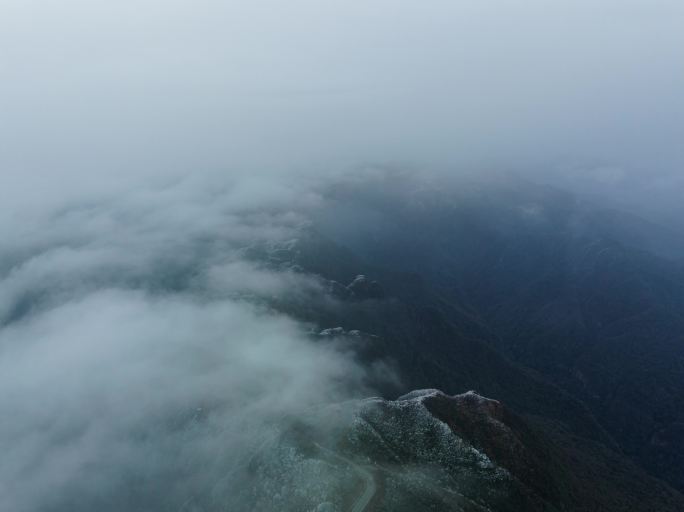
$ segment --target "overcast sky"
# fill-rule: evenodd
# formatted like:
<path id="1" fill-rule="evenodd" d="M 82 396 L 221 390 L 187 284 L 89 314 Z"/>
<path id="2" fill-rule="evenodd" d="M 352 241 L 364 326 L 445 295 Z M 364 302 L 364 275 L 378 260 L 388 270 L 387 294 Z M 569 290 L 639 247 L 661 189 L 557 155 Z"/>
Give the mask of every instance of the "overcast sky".
<path id="1" fill-rule="evenodd" d="M 649 183 L 668 189 L 681 172 L 684 156 L 684 5 L 680 0 L 492 0 L 242 1 L 230 0 L 6 0 L 0 3 L 0 162 L 3 202 L 45 201 L 63 192 L 114 185 L 131 176 L 220 170 L 227 174 L 328 168 L 390 162 L 420 166 L 540 168 L 580 173 L 596 168 L 599 181 L 619 181 L 625 176 L 649 176 Z"/>

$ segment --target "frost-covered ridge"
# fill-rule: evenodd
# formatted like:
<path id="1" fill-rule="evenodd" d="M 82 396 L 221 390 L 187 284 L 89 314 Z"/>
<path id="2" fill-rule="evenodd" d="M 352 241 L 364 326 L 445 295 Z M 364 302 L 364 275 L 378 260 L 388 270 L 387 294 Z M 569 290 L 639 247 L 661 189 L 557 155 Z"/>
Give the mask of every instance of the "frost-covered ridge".
<path id="1" fill-rule="evenodd" d="M 315 510 L 338 511 L 346 510 L 401 511 L 423 510 L 426 503 L 435 509 L 448 511 L 503 510 L 500 506 L 512 497 L 514 502 L 526 503 L 526 490 L 513 474 L 494 460 L 455 428 L 454 421 L 460 421 L 458 414 L 444 416 L 435 413 L 435 406 L 450 406 L 465 418 L 475 417 L 476 421 L 486 421 L 478 415 L 496 413 L 501 404 L 472 392 L 451 396 L 435 389 L 414 390 L 392 401 L 376 397 L 324 406 L 311 411 L 294 423 L 291 431 L 284 432 L 274 445 L 254 459 L 252 470 L 258 477 L 258 483 L 244 492 L 252 494 L 251 502 L 258 504 L 257 510 Z"/>

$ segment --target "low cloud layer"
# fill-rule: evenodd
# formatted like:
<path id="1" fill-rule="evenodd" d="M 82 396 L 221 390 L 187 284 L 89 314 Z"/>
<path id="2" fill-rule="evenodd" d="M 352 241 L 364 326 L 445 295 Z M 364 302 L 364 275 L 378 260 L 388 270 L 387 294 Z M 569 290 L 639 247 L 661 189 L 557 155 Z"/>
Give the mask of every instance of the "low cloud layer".
<path id="1" fill-rule="evenodd" d="M 162 189 L 149 189 L 93 205 L 67 205 L 18 233 L 5 232 L 0 301 L 0 413 L 4 419 L 0 428 L 0 508 L 18 512 L 43 510 L 121 510 L 144 505 L 152 509 L 176 509 L 197 499 L 206 507 L 227 501 L 246 457 L 273 434 L 286 416 L 301 414 L 310 406 L 364 394 L 364 371 L 334 344 L 310 342 L 307 326 L 268 308 L 269 299 L 320 293 L 319 282 L 288 270 L 268 269 L 242 257 L 242 249 L 252 244 L 276 244 L 295 234 L 303 219 L 275 202 L 241 204 L 232 186 L 221 189 L 184 181 Z"/>

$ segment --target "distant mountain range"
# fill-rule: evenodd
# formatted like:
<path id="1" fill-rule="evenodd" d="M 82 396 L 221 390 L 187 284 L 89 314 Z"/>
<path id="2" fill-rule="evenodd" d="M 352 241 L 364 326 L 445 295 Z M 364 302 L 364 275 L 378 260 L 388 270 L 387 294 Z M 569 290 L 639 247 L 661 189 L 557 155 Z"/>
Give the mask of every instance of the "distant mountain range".
<path id="1" fill-rule="evenodd" d="M 353 405 L 352 422 L 341 443 L 297 445 L 301 459 L 321 461 L 346 474 L 344 500 L 316 509 L 375 510 L 684 510 L 684 329 L 684 240 L 672 229 L 655 225 L 634 215 L 605 210 L 562 191 L 514 180 L 464 184 L 460 187 L 417 186 L 409 180 L 382 178 L 376 183 L 338 186 L 326 191 L 326 205 L 296 241 L 286 245 L 251 248 L 251 257 L 268 265 L 318 276 L 338 306 L 276 301 L 273 306 L 315 326 L 318 343 L 342 339 L 365 365 L 387 364 L 396 370 L 400 380 L 372 382 L 385 398 Z M 369 485 L 378 486 L 364 504 L 354 505 L 353 496 L 362 495 Z M 392 401 L 410 389 L 436 388 L 441 391 L 420 392 Z M 363 483 L 370 472 L 374 483 Z"/>

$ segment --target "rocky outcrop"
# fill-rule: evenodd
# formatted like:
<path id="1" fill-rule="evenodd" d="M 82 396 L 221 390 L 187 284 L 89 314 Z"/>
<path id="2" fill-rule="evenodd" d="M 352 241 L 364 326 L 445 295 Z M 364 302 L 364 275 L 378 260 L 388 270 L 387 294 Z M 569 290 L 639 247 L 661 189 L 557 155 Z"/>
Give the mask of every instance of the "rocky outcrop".
<path id="1" fill-rule="evenodd" d="M 346 287 L 352 294 L 354 298 L 361 299 L 379 299 L 384 297 L 385 293 L 383 288 L 377 281 L 371 280 L 364 275 L 357 275 L 351 283 Z"/>

